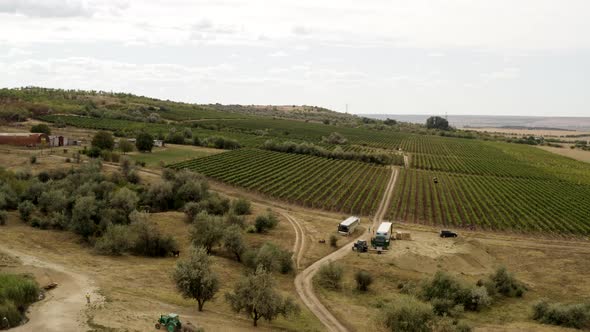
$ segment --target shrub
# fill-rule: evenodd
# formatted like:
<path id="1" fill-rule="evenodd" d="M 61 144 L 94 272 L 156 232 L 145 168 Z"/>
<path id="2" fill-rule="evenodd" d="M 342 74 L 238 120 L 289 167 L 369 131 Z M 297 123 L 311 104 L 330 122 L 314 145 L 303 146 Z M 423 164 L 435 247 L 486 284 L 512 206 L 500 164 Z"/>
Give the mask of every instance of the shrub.
<path id="1" fill-rule="evenodd" d="M 119 150 L 125 154 L 134 150 L 134 146 L 129 140 L 125 139 L 120 139 L 119 142 Z"/>
<path id="2" fill-rule="evenodd" d="M 330 234 L 329 242 L 331 247 L 337 247 L 338 240 L 339 240 L 337 236 L 333 234 L 331 236 Z"/>
<path id="3" fill-rule="evenodd" d="M 291 272 L 293 269 L 292 253 L 286 250 L 284 250 L 271 243 L 267 242 L 257 250 L 253 251 L 247 251 L 244 255 L 244 264 L 253 269 L 257 268 L 258 266 L 262 266 L 269 271 L 277 271 L 284 274 Z"/>
<path id="4" fill-rule="evenodd" d="M 230 202 L 228 198 L 223 198 L 216 194 L 212 194 L 206 199 L 202 200 L 198 203 L 201 209 L 201 210 L 205 211 L 210 214 L 217 215 L 222 215 L 229 211 L 230 206 Z"/>
<path id="5" fill-rule="evenodd" d="M 22 221 L 27 222 L 30 220 L 31 215 L 35 209 L 35 207 L 31 201 L 26 200 L 18 204 L 18 210 Z"/>
<path id="6" fill-rule="evenodd" d="M 167 210 L 173 204 L 174 194 L 172 184 L 168 182 L 158 182 L 151 185 L 150 186 L 145 196 L 145 200 L 147 204 L 159 210 Z"/>
<path id="7" fill-rule="evenodd" d="M 361 291 L 368 291 L 369 286 L 373 283 L 373 279 L 371 275 L 368 271 L 361 270 L 356 272 L 355 276 L 355 280 L 357 284 L 357 289 Z"/>
<path id="8" fill-rule="evenodd" d="M 224 216 L 224 218 L 226 225 L 231 226 L 236 225 L 243 229 L 245 225 L 245 222 L 244 218 L 240 216 L 235 214 L 231 211 L 229 213 Z"/>
<path id="9" fill-rule="evenodd" d="M 334 262 L 330 262 L 321 266 L 317 274 L 317 281 L 322 287 L 334 290 L 338 290 L 341 286 L 341 282 L 344 270 L 342 266 Z"/>
<path id="10" fill-rule="evenodd" d="M 526 286 L 517 280 L 513 275 L 514 274 L 509 273 L 505 267 L 501 267 L 496 270 L 496 272 L 490 276 L 490 280 L 493 282 L 496 292 L 502 295 L 509 297 L 521 297 L 527 290 Z"/>
<path id="11" fill-rule="evenodd" d="M 0 226 L 1 226 L 5 225 L 8 217 L 7 212 L 3 210 L 0 210 Z"/>
<path id="12" fill-rule="evenodd" d="M 91 158 L 97 158 L 101 155 L 101 151 L 100 148 L 93 146 L 86 152 L 86 155 Z"/>
<path id="13" fill-rule="evenodd" d="M 395 303 L 385 308 L 383 313 L 384 323 L 388 330 L 394 332 L 430 332 L 432 323 L 434 316 L 432 308 L 429 304 L 423 303 L 412 297 L 407 297 L 402 300 L 399 300 Z"/>
<path id="14" fill-rule="evenodd" d="M 239 199 L 234 200 L 232 205 L 232 209 L 236 215 L 247 215 L 251 213 L 251 204 L 249 200 L 242 198 L 237 198 Z"/>
<path id="15" fill-rule="evenodd" d="M 274 228 L 278 224 L 278 220 L 274 214 L 269 210 L 266 215 L 260 215 L 256 218 L 255 223 L 255 227 L 257 232 L 260 233 L 266 232 L 269 230 Z"/>
<path id="16" fill-rule="evenodd" d="M 131 246 L 130 235 L 128 226 L 122 225 L 109 225 L 106 230 L 102 237 L 99 238 L 96 242 L 94 248 L 98 253 L 106 255 L 120 255 L 127 251 Z"/>
<path id="17" fill-rule="evenodd" d="M 115 192 L 112 196 L 110 202 L 110 206 L 115 209 L 119 210 L 124 215 L 126 220 L 129 214 L 136 209 L 136 207 L 139 201 L 137 194 L 133 191 L 125 187 L 123 187 Z"/>
<path id="18" fill-rule="evenodd" d="M 91 143 L 92 147 L 101 150 L 112 150 L 114 146 L 114 141 L 113 137 L 111 133 L 106 131 L 98 131 L 94 136 Z"/>
<path id="19" fill-rule="evenodd" d="M 37 176 L 38 180 L 42 182 L 46 182 L 50 180 L 50 178 L 49 173 L 45 171 L 41 171 Z"/>
<path id="20" fill-rule="evenodd" d="M 153 147 L 153 142 L 154 138 L 150 134 L 145 132 L 141 132 L 136 138 L 136 147 L 138 151 L 143 152 L 151 152 Z"/>
<path id="21" fill-rule="evenodd" d="M 590 303 L 566 304 L 562 304 L 558 303 L 550 304 L 544 299 L 533 306 L 533 319 L 545 324 L 555 325 L 580 329 L 590 329 Z"/>
<path id="22" fill-rule="evenodd" d="M 47 135 L 51 135 L 51 131 L 50 127 L 46 124 L 38 124 L 32 126 L 30 132 L 33 133 L 43 133 Z"/>
<path id="23" fill-rule="evenodd" d="M 156 225 L 148 220 L 148 214 L 134 211 L 130 216 L 131 223 L 130 227 L 131 227 L 130 231 L 134 238 L 131 248 L 131 252 L 137 255 L 140 255 L 154 257 L 161 257 L 166 256 L 171 252 L 177 249 L 176 241 L 170 236 L 162 235 Z"/>
<path id="24" fill-rule="evenodd" d="M 40 290 L 36 282 L 31 278 L 24 276 L 10 274 L 0 273 L 0 317 L 6 317 L 11 327 L 16 326 L 22 321 L 23 317 L 22 313 L 24 313 L 30 304 L 38 300 Z"/>
<path id="25" fill-rule="evenodd" d="M 30 163 L 32 164 L 36 164 L 37 160 L 37 156 L 35 155 L 34 155 L 30 157 Z"/>

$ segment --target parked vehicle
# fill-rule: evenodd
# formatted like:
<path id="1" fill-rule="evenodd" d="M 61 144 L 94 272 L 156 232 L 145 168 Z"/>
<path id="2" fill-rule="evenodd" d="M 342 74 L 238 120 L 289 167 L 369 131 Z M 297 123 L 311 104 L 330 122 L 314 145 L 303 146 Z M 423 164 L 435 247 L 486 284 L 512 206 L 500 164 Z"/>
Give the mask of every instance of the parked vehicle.
<path id="1" fill-rule="evenodd" d="M 440 235 L 441 238 L 456 237 L 458 236 L 458 234 L 452 231 L 448 230 L 441 230 Z"/>
<path id="2" fill-rule="evenodd" d="M 358 240 L 357 242 L 353 244 L 352 250 L 355 251 L 362 253 L 363 252 L 367 252 L 368 250 L 368 244 L 366 240 Z"/>
<path id="3" fill-rule="evenodd" d="M 341 222 L 338 226 L 338 232 L 343 235 L 348 235 L 353 233 L 356 228 L 360 223 L 360 218 L 353 216 L 352 216 Z"/>
<path id="4" fill-rule="evenodd" d="M 371 247 L 381 250 L 387 250 L 389 246 L 391 238 L 393 228 L 393 224 L 390 222 L 382 222 L 379 226 L 375 235 L 371 240 Z"/>

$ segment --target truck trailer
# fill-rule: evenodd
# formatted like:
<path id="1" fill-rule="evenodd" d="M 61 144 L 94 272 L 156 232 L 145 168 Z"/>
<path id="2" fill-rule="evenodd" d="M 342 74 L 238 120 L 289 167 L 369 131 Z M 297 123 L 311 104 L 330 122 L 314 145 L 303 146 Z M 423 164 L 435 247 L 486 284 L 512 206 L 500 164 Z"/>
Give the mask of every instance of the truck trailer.
<path id="1" fill-rule="evenodd" d="M 391 236 L 392 236 L 393 224 L 390 222 L 382 222 L 379 226 L 375 235 L 371 240 L 371 246 L 378 251 L 387 250 L 390 244 Z"/>

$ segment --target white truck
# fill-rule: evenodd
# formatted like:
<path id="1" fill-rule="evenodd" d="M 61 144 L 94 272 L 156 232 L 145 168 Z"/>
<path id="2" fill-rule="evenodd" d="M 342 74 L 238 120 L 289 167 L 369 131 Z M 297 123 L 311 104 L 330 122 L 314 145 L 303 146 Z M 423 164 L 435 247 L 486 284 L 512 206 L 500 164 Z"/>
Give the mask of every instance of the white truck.
<path id="1" fill-rule="evenodd" d="M 360 223 L 360 218 L 353 216 L 352 216 L 338 224 L 338 232 L 343 235 L 349 235 L 353 233 L 356 228 Z"/>

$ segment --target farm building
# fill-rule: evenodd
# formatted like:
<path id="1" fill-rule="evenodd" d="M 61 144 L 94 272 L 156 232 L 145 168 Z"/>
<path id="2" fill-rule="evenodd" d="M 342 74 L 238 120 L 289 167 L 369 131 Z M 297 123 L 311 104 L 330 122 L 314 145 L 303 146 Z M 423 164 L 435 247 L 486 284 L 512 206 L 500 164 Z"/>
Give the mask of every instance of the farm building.
<path id="1" fill-rule="evenodd" d="M 50 144 L 51 147 L 55 147 L 71 145 L 70 142 L 67 137 L 65 137 L 60 135 L 58 136 L 49 136 L 49 140 Z"/>
<path id="2" fill-rule="evenodd" d="M 49 145 L 50 141 L 49 136 L 45 134 L 41 133 L 0 133 L 0 144 L 7 145 L 26 146 L 30 147 L 34 147 L 46 145 Z"/>

